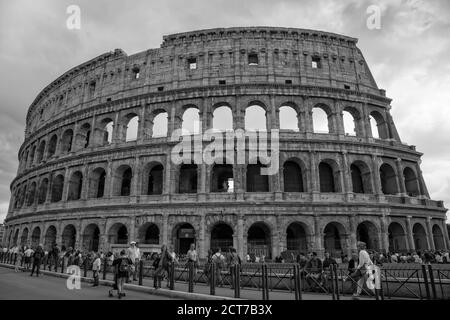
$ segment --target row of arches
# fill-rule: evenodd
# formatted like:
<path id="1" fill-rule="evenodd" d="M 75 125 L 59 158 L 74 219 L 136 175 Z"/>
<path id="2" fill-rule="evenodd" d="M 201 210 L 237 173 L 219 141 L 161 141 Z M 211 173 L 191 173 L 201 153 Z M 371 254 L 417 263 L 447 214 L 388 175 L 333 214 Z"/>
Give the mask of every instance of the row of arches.
<path id="1" fill-rule="evenodd" d="M 84 183 L 85 178 L 80 170 L 73 172 L 66 183 L 63 173 L 54 176 L 51 181 L 47 178 L 43 178 L 39 184 L 35 180 L 28 185 L 18 188 L 15 195 L 15 208 L 42 204 L 48 201 L 52 202 L 80 200 L 83 195 L 83 188 L 87 188 L 85 198 L 103 198 L 106 194 L 107 180 L 108 176 L 104 167 L 97 167 L 88 173 L 88 182 Z M 136 178 L 131 165 L 120 165 L 112 174 L 112 185 L 111 196 L 130 196 L 132 193 L 133 179 L 140 179 L 140 195 L 161 195 L 164 191 L 164 166 L 158 162 L 152 162 L 144 166 L 141 177 Z M 405 191 L 409 196 L 417 196 L 422 195 L 419 178 L 411 167 L 405 167 L 400 178 L 391 165 L 385 163 L 380 166 L 379 177 L 381 192 L 387 195 L 395 195 L 402 192 L 401 184 L 403 183 Z M 299 158 L 292 158 L 284 162 L 282 169 L 283 192 L 305 192 L 309 191 L 308 180 L 308 170 L 305 164 Z M 319 191 L 325 193 L 344 192 L 344 183 L 340 180 L 345 179 L 336 161 L 328 159 L 320 162 L 318 168 Z M 350 164 L 348 180 L 352 183 L 350 192 L 360 194 L 374 194 L 376 190 L 374 178 L 368 165 L 360 159 Z M 225 164 L 214 164 L 210 171 L 209 192 L 234 192 L 234 177 L 235 171 L 233 165 Z M 199 166 L 195 164 L 181 164 L 178 169 L 178 175 L 176 179 L 176 193 L 197 193 L 199 186 Z M 247 164 L 245 178 L 247 192 L 271 192 L 269 176 L 261 174 L 261 169 L 266 166 L 258 162 L 257 164 Z M 65 183 L 67 190 L 67 198 L 63 200 Z"/>
<path id="2" fill-rule="evenodd" d="M 89 147 L 96 147 L 110 144 L 114 141 L 119 142 L 137 141 L 139 137 L 146 138 L 166 137 L 169 133 L 169 113 L 163 109 L 157 109 L 142 119 L 141 110 L 137 110 L 124 113 L 119 117 L 107 115 L 94 120 L 88 120 L 79 124 L 71 126 L 62 131 L 54 132 L 34 143 L 23 152 L 21 158 L 22 168 L 28 168 L 54 156 L 85 149 Z M 244 119 L 243 128 L 247 130 L 267 130 L 272 127 L 283 130 L 300 131 L 308 131 L 316 133 L 340 133 L 352 136 L 370 136 L 381 139 L 387 139 L 394 138 L 385 115 L 375 109 L 369 112 L 368 124 L 361 112 L 357 107 L 344 107 L 342 111 L 336 114 L 328 104 L 320 103 L 311 108 L 307 120 L 305 112 L 294 103 L 284 103 L 277 110 L 277 125 L 270 125 L 267 115 L 268 109 L 262 102 L 252 102 L 244 111 Z M 219 130 L 232 130 L 236 128 L 233 118 L 236 117 L 230 104 L 225 103 L 214 106 L 208 128 Z M 202 114 L 199 107 L 193 105 L 183 106 L 183 112 L 180 116 L 181 128 L 184 134 L 195 134 L 200 132 Z"/>
<path id="3" fill-rule="evenodd" d="M 389 252 L 405 252 L 409 250 L 426 250 L 430 249 L 425 229 L 421 223 L 414 224 L 412 229 L 413 247 L 408 244 L 407 235 L 402 225 L 397 222 L 393 222 L 388 226 Z M 92 222 L 82 230 L 81 237 L 77 237 L 77 230 L 73 224 L 66 225 L 62 231 L 60 245 L 92 251 L 98 251 L 100 247 L 101 235 L 99 226 Z M 263 221 L 253 223 L 248 229 L 244 239 L 249 254 L 264 255 L 269 258 L 272 256 L 273 235 L 276 231 Z M 285 237 L 285 249 L 289 252 L 305 252 L 313 249 L 315 239 L 310 227 L 303 222 L 294 221 L 287 226 L 283 233 Z M 323 249 L 335 256 L 345 253 L 349 246 L 349 232 L 341 222 L 328 222 L 322 232 Z M 34 247 L 42 243 L 47 251 L 57 242 L 57 229 L 53 225 L 48 227 L 44 234 L 40 227 L 35 227 L 29 236 L 30 230 L 25 226 L 19 239 L 19 230 L 15 230 L 11 245 L 30 245 Z M 236 236 L 233 226 L 226 222 L 219 221 L 210 228 L 209 243 L 210 248 L 225 248 L 236 245 Z M 190 244 L 198 241 L 198 235 L 191 223 L 178 223 L 171 232 L 171 237 L 175 252 L 185 254 L 189 249 Z M 369 221 L 363 221 L 357 225 L 356 234 L 356 240 L 365 242 L 368 249 L 379 250 L 383 249 L 377 226 Z M 141 244 L 159 245 L 163 241 L 161 232 L 157 224 L 148 221 L 137 229 L 137 241 Z M 108 244 L 127 244 L 131 241 L 127 226 L 119 222 L 113 224 L 107 231 L 106 237 Z M 432 228 L 432 236 L 435 250 L 446 250 L 444 235 L 439 225 L 435 224 Z M 81 240 L 81 244 L 76 243 L 77 239 Z"/>

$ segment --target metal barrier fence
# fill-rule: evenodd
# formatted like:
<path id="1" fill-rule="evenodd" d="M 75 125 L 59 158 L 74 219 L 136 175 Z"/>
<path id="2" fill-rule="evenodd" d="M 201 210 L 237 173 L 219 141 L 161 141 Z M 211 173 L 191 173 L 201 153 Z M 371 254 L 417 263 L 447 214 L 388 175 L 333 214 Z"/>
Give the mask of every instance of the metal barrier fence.
<path id="1" fill-rule="evenodd" d="M 215 296 L 219 287 L 220 294 L 237 298 L 242 297 L 242 289 L 247 292 L 258 291 L 262 300 L 269 300 L 271 295 L 282 293 L 289 299 L 302 300 L 305 293 L 312 292 L 324 295 L 333 300 L 339 300 L 343 297 L 352 295 L 355 290 L 359 287 L 363 296 L 380 300 L 396 298 L 405 298 L 425 300 L 450 299 L 450 265 L 431 265 L 409 264 L 389 265 L 380 268 L 380 285 L 378 289 L 370 290 L 364 285 L 365 280 L 361 283 L 348 276 L 349 272 L 344 266 L 332 265 L 320 272 L 310 272 L 294 263 L 268 263 L 262 264 L 248 263 L 221 268 L 214 264 L 207 264 L 199 265 L 189 262 L 177 264 L 170 264 L 164 269 L 155 270 L 151 262 L 141 260 L 136 270 L 139 285 L 151 285 L 156 288 L 161 287 L 161 283 L 165 281 L 168 289 L 173 290 L 182 288 L 188 292 L 194 292 L 196 288 Z M 64 257 L 56 259 L 42 259 L 41 264 L 42 269 L 54 270 L 59 273 L 67 273 L 68 259 Z M 106 258 L 102 260 L 100 276 L 104 280 L 114 280 L 114 272 L 111 261 Z M 85 259 L 79 266 L 84 277 L 93 278 L 92 261 Z M 0 263 L 15 265 L 17 261 L 17 254 L 0 252 Z M 27 270 L 31 267 L 32 261 L 26 266 L 24 256 L 19 265 Z"/>

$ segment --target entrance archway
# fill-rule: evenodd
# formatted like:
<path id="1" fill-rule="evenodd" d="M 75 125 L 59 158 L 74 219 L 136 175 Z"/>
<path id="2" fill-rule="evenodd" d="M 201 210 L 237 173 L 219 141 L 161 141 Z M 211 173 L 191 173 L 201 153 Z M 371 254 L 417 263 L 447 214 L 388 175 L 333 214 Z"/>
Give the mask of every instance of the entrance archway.
<path id="1" fill-rule="evenodd" d="M 211 235 L 210 248 L 212 249 L 221 248 L 222 251 L 226 251 L 228 248 L 233 246 L 233 230 L 228 224 L 221 222 L 219 223 L 218 223 L 213 227 L 211 231 Z"/>
<path id="2" fill-rule="evenodd" d="M 66 249 L 71 248 L 69 247 L 75 248 L 76 240 L 76 230 L 74 226 L 72 225 L 67 225 L 64 229 L 62 235 L 62 245 L 65 246 Z"/>
<path id="3" fill-rule="evenodd" d="M 372 250 L 378 250 L 379 248 L 379 244 L 377 236 L 378 236 L 378 231 L 376 227 L 373 223 L 367 221 L 360 223 L 357 227 L 357 241 L 361 241 L 365 243 L 366 243 L 366 248 Z"/>
<path id="4" fill-rule="evenodd" d="M 148 222 L 139 228 L 138 237 L 139 243 L 146 244 L 151 244 L 155 245 L 159 244 L 160 231 L 157 225 L 153 223 Z"/>
<path id="5" fill-rule="evenodd" d="M 100 236 L 100 231 L 99 227 L 95 224 L 90 224 L 84 229 L 83 238 L 83 248 L 86 250 L 90 251 L 97 252 L 99 248 Z"/>
<path id="6" fill-rule="evenodd" d="M 293 251 L 298 253 L 301 252 L 306 254 L 307 248 L 307 235 L 304 227 L 301 223 L 297 222 L 292 222 L 288 227 L 286 231 L 286 246 L 288 251 Z"/>
<path id="7" fill-rule="evenodd" d="M 327 224 L 324 230 L 324 247 L 325 251 L 329 252 L 331 256 L 336 257 L 340 257 L 342 252 L 345 250 L 345 246 L 344 242 L 346 233 L 345 234 L 345 229 L 342 224 L 336 222 L 332 222 Z"/>
<path id="8" fill-rule="evenodd" d="M 406 235 L 403 228 L 399 223 L 395 222 L 394 222 L 389 225 L 388 229 L 389 245 L 389 251 L 392 252 L 403 252 L 407 251 L 406 240 Z"/>
<path id="9" fill-rule="evenodd" d="M 110 229 L 108 233 L 109 243 L 112 244 L 127 244 L 128 242 L 128 233 L 127 228 L 124 224 L 120 223 L 115 223 Z"/>
<path id="10" fill-rule="evenodd" d="M 445 246 L 444 237 L 440 227 L 438 225 L 434 225 L 432 229 L 433 234 L 433 238 L 436 251 L 437 250 L 445 250 Z"/>
<path id="11" fill-rule="evenodd" d="M 45 235 L 44 242 L 44 250 L 49 251 L 53 248 L 54 244 L 56 244 L 56 237 L 57 231 L 55 226 L 50 226 L 47 230 Z"/>
<path id="12" fill-rule="evenodd" d="M 189 249 L 191 244 L 196 242 L 195 235 L 195 230 L 193 226 L 191 224 L 187 223 L 183 223 L 179 225 L 174 229 L 174 244 L 175 248 L 174 249 L 177 254 L 181 255 L 185 255 Z"/>
<path id="13" fill-rule="evenodd" d="M 33 230 L 31 240 L 31 245 L 33 249 L 37 248 L 37 247 L 40 243 L 39 244 L 40 240 L 41 230 L 39 227 L 37 227 Z"/>
<path id="14" fill-rule="evenodd" d="M 247 237 L 248 249 L 248 254 L 253 254 L 260 257 L 264 255 L 266 259 L 271 259 L 272 248 L 271 247 L 271 233 L 270 229 L 266 224 L 261 222 L 257 222 L 250 227 L 248 231 Z"/>
<path id="15" fill-rule="evenodd" d="M 426 233 L 424 228 L 421 224 L 417 223 L 413 226 L 413 236 L 415 247 L 416 250 L 420 250 L 420 251 L 429 249 L 428 248 L 428 246 L 426 237 Z"/>

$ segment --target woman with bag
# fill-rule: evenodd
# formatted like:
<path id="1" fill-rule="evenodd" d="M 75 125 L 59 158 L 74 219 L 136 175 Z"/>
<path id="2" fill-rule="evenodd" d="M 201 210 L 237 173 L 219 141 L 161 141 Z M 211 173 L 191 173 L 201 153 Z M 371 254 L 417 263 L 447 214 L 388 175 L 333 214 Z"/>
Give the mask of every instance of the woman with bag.
<path id="1" fill-rule="evenodd" d="M 164 276 L 165 271 L 167 275 L 167 285 L 168 289 L 170 287 L 169 270 L 171 263 L 173 259 L 169 252 L 168 253 L 167 246 L 162 244 L 160 258 L 158 265 L 158 267 L 155 272 L 155 275 L 157 279 L 157 288 L 161 288 L 161 283 Z"/>
<path id="2" fill-rule="evenodd" d="M 114 260 L 113 265 L 114 268 L 115 266 L 115 271 L 117 279 L 118 298 L 121 299 L 125 294 L 123 291 L 123 287 L 124 283 L 129 276 L 130 272 L 133 272 L 132 267 L 133 266 L 134 268 L 133 262 L 127 255 L 125 250 L 120 251 L 120 257 Z"/>

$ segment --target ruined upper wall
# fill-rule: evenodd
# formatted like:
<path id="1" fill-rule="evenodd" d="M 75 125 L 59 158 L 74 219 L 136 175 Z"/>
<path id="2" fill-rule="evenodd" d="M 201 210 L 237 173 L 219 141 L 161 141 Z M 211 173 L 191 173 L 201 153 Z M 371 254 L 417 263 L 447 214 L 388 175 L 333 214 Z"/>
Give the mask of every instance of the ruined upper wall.
<path id="1" fill-rule="evenodd" d="M 27 117 L 26 136 L 48 122 L 89 106 L 140 94 L 205 86 L 215 86 L 220 84 L 235 85 L 251 83 L 270 83 L 282 85 L 299 85 L 318 86 L 353 90 L 383 96 L 383 92 L 379 90 L 360 50 L 356 47 L 357 39 L 330 33 L 303 29 L 260 27 L 225 28 L 195 31 L 164 36 L 162 46 L 157 49 L 152 49 L 129 56 L 119 49 L 102 55 L 70 70 L 46 87 L 37 97 L 30 107 Z M 248 57 L 257 54 L 258 65 L 250 65 Z M 312 60 L 319 59 L 319 68 L 312 68 Z M 189 68 L 189 61 L 196 61 L 196 69 Z"/>

